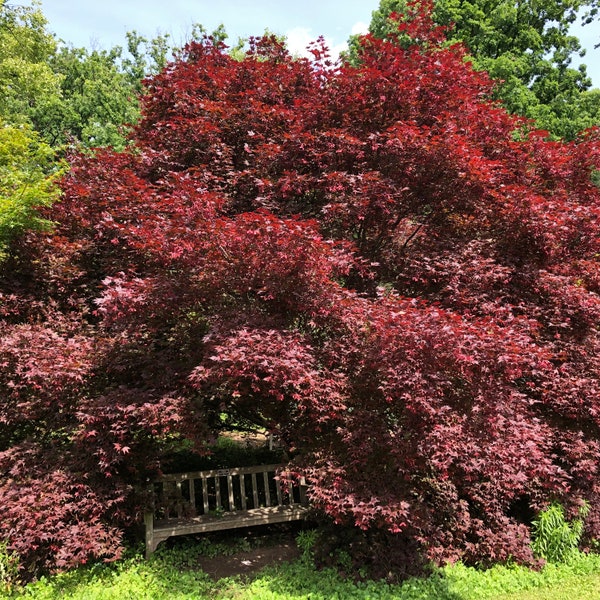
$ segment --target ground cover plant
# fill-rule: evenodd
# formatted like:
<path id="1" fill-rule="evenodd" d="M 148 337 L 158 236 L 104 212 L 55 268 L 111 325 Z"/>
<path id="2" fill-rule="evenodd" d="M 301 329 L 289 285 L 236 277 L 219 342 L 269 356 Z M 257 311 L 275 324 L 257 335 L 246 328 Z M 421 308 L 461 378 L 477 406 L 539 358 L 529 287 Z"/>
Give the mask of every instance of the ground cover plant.
<path id="1" fill-rule="evenodd" d="M 252 40 L 244 60 L 233 59 L 216 38 L 191 43 L 175 61 L 146 83 L 141 119 L 126 150 L 71 155 L 61 200 L 41 216 L 54 222 L 53 234 L 31 232 L 15 238 L 1 267 L 0 380 L 0 536 L 19 557 L 24 578 L 100 559 L 113 560 L 121 555 L 125 536 L 140 522 L 146 502 L 145 485 L 164 468 L 164 458 L 183 446 L 202 454 L 229 422 L 274 433 L 291 461 L 284 477 L 306 476 L 314 509 L 357 534 L 347 553 L 377 576 L 399 573 L 419 554 L 423 564 L 460 560 L 466 563 L 536 562 L 529 538 L 534 516 L 556 500 L 570 520 L 587 506 L 583 546 L 599 536 L 600 282 L 598 277 L 600 190 L 593 180 L 600 166 L 600 132 L 591 129 L 573 142 L 556 142 L 491 101 L 493 83 L 465 63 L 463 47 L 444 45 L 444 31 L 432 24 L 427 5 L 417 6 L 408 22 L 398 23 L 401 40 L 364 38 L 358 66 L 332 63 L 322 42 L 313 46 L 314 61 L 293 58 L 275 37 Z"/>
<path id="2" fill-rule="evenodd" d="M 316 570 L 308 555 L 288 564 L 268 568 L 250 578 L 230 577 L 214 581 L 197 566 L 202 557 L 227 554 L 236 548 L 219 543 L 182 542 L 167 550 L 161 550 L 148 561 L 130 557 L 114 565 L 95 565 L 41 580 L 0 596 L 13 600 L 31 598 L 39 600 L 61 598 L 68 600 L 122 600 L 135 597 L 149 600 L 201 598 L 248 600 L 330 600 L 334 598 L 364 600 L 556 600 L 567 598 L 574 600 L 594 600 L 599 598 L 600 567 L 599 556 L 579 554 L 567 564 L 549 564 L 541 571 L 537 572 L 515 565 L 494 567 L 485 571 L 459 564 L 445 567 L 427 578 L 409 579 L 401 584 L 390 584 L 383 581 L 358 582 L 341 577 L 335 569 Z"/>

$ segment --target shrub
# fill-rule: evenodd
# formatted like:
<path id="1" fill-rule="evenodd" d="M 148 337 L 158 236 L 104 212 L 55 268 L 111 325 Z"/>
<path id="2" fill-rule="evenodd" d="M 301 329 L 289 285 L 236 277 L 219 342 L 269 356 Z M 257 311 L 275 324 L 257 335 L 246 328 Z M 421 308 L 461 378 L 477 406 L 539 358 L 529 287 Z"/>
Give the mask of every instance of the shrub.
<path id="1" fill-rule="evenodd" d="M 589 507 L 586 503 L 580 509 L 578 518 L 569 522 L 566 517 L 564 509 L 560 504 L 555 502 L 539 514 L 538 518 L 533 522 L 532 539 L 531 545 L 534 554 L 550 562 L 557 563 L 567 562 L 577 555 L 584 528 L 584 520 L 589 511 Z"/>
<path id="2" fill-rule="evenodd" d="M 9 551 L 7 542 L 0 542 L 0 592 L 5 591 L 10 592 L 12 588 L 19 580 L 19 561 L 18 556 L 16 553 Z"/>
<path id="3" fill-rule="evenodd" d="M 301 557 L 304 562 L 312 564 L 314 560 L 314 552 L 317 540 L 317 531 L 313 529 L 301 531 L 297 536 L 296 541 L 297 545 L 301 552 Z"/>
<path id="4" fill-rule="evenodd" d="M 320 568 L 333 567 L 344 577 L 355 579 L 363 579 L 383 580 L 396 583 L 411 577 L 427 575 L 431 573 L 431 564 L 427 559 L 423 547 L 408 533 L 394 534 L 376 529 L 365 531 L 355 527 L 342 526 L 321 521 L 312 541 L 314 545 L 312 554 L 316 565 Z"/>
<path id="5" fill-rule="evenodd" d="M 265 464 L 275 464 L 285 462 L 287 456 L 281 448 L 270 449 L 267 443 L 252 443 L 239 439 L 233 439 L 227 436 L 223 436 L 218 438 L 215 444 L 207 446 L 206 451 L 201 454 L 185 449 L 174 452 L 164 456 L 162 460 L 163 471 L 171 473 L 191 471 L 249 466 Z"/>

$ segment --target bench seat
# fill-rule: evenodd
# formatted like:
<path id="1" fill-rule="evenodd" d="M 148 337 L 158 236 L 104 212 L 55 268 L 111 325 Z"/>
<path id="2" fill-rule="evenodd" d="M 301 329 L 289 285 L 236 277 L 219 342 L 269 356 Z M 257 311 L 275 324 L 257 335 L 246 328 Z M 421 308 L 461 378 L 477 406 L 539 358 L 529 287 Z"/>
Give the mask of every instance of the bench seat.
<path id="1" fill-rule="evenodd" d="M 251 526 L 294 521 L 304 519 L 308 510 L 304 484 L 294 486 L 290 482 L 284 491 L 277 474 L 284 465 L 257 466 L 164 475 L 152 485 L 154 504 L 153 509 L 145 514 L 146 542 L 146 557 L 150 556 L 161 542 L 173 536 L 197 534 Z"/>

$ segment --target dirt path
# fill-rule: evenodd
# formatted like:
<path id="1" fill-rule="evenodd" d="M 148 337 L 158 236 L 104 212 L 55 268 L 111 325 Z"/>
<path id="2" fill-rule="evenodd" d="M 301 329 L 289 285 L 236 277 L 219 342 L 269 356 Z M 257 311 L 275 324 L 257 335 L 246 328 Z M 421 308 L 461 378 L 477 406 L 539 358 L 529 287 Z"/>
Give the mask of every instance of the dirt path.
<path id="1" fill-rule="evenodd" d="M 212 558 L 202 557 L 198 561 L 200 568 L 215 580 L 236 575 L 254 575 L 268 565 L 279 564 L 297 559 L 301 555 L 294 540 L 290 539 L 271 546 L 261 547 L 248 551 L 240 552 L 230 556 L 220 556 Z"/>

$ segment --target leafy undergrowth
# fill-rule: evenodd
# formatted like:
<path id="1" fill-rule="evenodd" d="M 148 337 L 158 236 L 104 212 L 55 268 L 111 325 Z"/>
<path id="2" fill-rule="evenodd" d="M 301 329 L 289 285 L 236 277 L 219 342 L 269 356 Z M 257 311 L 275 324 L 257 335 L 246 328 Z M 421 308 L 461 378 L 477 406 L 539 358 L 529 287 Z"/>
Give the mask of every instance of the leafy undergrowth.
<path id="1" fill-rule="evenodd" d="M 138 555 L 127 558 L 113 565 L 93 565 L 39 581 L 0 596 L 12 600 L 28 598 L 39 600 L 118 600 L 125 599 L 148 600 L 213 598 L 217 600 L 330 600 L 338 599 L 385 600 L 507 600 L 600 600 L 600 555 L 577 555 L 567 564 L 547 566 L 538 573 L 519 566 L 499 566 L 483 571 L 461 565 L 448 566 L 426 579 L 410 579 L 399 585 L 390 585 L 384 582 L 354 582 L 340 577 L 333 569 L 317 571 L 307 555 L 292 563 L 268 568 L 252 579 L 228 578 L 215 581 L 197 567 L 199 557 L 232 551 L 215 545 L 202 543 L 180 546 L 156 553 L 148 562 Z"/>

